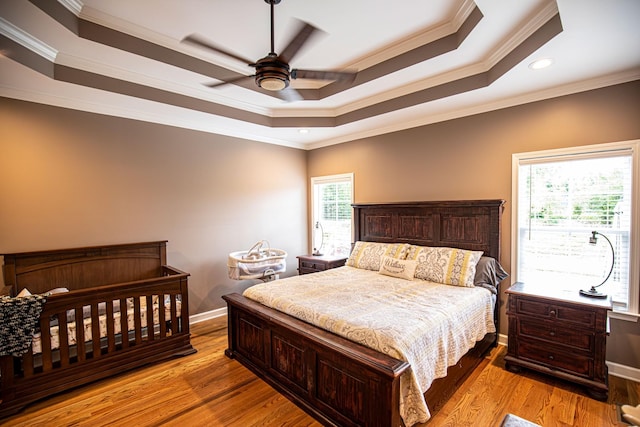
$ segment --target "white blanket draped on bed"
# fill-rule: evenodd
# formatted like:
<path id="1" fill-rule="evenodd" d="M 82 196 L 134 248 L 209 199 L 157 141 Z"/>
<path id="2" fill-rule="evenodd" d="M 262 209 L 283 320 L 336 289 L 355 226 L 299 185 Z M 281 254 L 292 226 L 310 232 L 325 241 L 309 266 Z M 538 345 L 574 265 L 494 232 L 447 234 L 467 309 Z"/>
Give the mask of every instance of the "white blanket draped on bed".
<path id="1" fill-rule="evenodd" d="M 435 379 L 446 376 L 447 367 L 453 365 L 470 349 L 489 332 L 495 332 L 493 317 L 493 296 L 487 289 L 477 287 L 471 288 L 437 284 L 416 279 L 411 281 L 385 276 L 372 271 L 345 266 L 323 272 L 287 278 L 253 286 L 244 292 L 244 296 L 388 355 L 409 362 L 412 367 L 401 376 L 400 413 L 406 426 L 426 421 L 431 417 L 423 395 Z"/>

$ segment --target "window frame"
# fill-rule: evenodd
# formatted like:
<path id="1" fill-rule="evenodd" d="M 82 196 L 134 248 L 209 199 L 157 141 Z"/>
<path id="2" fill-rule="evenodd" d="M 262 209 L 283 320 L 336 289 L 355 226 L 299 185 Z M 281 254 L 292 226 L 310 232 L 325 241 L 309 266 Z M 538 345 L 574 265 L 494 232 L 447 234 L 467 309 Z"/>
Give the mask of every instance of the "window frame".
<path id="1" fill-rule="evenodd" d="M 512 154 L 512 182 L 511 237 L 511 250 L 512 282 L 518 282 L 518 237 L 519 209 L 518 200 L 519 178 L 519 168 L 523 162 L 539 161 L 540 163 L 556 161 L 590 157 L 597 158 L 611 155 L 615 153 L 622 154 L 630 154 L 632 159 L 631 196 L 630 204 L 632 212 L 630 228 L 629 288 L 628 305 L 626 311 L 615 307 L 613 317 L 624 319 L 637 320 L 640 315 L 640 164 L 640 140 L 625 141 L 573 147 L 517 153 Z"/>
<path id="2" fill-rule="evenodd" d="M 318 176 L 310 178 L 310 191 L 311 195 L 310 199 L 311 207 L 311 211 L 309 227 L 309 244 L 310 254 L 315 246 L 315 231 L 314 226 L 320 215 L 320 207 L 316 199 L 316 185 L 321 184 L 327 184 L 344 182 L 349 181 L 351 185 L 351 199 L 350 204 L 354 203 L 355 186 L 354 181 L 354 175 L 353 171 L 348 173 Z M 354 222 L 352 210 L 350 227 L 351 233 L 350 240 L 349 244 L 353 243 Z"/>

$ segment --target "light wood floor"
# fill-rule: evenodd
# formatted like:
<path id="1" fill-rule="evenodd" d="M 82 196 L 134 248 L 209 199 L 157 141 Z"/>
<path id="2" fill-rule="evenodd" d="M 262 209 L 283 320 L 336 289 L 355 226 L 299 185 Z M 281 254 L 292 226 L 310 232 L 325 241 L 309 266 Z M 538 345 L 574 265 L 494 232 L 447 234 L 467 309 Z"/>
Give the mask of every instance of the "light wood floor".
<path id="1" fill-rule="evenodd" d="M 7 426 L 177 426 L 320 426 L 317 422 L 252 374 L 238 363 L 223 356 L 226 345 L 226 316 L 192 326 L 192 342 L 199 352 L 183 358 L 174 359 L 58 395 L 30 405 L 20 413 L 0 422 Z M 577 387 L 533 373 L 514 374 L 504 370 L 505 347 L 497 346 L 444 406 L 434 414 L 425 427 L 456 426 L 498 426 L 505 414 L 509 412 L 547 427 L 560 426 L 601 427 L 627 425 L 619 421 L 618 404 L 639 404 L 640 400 L 640 384 L 610 376 L 610 397 L 608 402 L 599 402 L 585 396 Z"/>

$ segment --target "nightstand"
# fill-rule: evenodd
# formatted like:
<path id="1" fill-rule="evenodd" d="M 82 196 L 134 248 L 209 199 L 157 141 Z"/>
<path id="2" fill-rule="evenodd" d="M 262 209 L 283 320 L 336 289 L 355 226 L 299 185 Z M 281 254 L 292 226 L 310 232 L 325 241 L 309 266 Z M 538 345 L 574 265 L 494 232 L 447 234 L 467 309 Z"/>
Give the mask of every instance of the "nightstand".
<path id="1" fill-rule="evenodd" d="M 336 256 L 322 255 L 318 256 L 310 255 L 301 255 L 297 256 L 299 265 L 298 270 L 300 275 L 322 271 L 343 266 L 347 259 L 347 257 L 341 256 Z"/>
<path id="2" fill-rule="evenodd" d="M 523 368 L 530 369 L 573 382 L 585 387 L 588 394 L 597 400 L 606 400 L 608 396 L 608 369 L 605 363 L 606 339 L 609 331 L 607 312 L 613 309 L 610 298 L 598 299 L 581 296 L 576 288 L 569 290 L 551 286 L 520 283 L 516 283 L 506 291 L 508 295 L 507 315 L 509 320 L 508 343 L 508 353 L 505 359 L 507 369 L 516 372 Z"/>

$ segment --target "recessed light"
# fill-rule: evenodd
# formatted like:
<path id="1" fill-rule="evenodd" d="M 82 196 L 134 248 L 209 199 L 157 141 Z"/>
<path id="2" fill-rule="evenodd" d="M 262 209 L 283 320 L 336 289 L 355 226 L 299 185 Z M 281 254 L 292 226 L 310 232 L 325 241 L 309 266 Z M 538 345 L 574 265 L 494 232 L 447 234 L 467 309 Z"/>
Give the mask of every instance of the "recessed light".
<path id="1" fill-rule="evenodd" d="M 307 129 L 299 129 L 298 133 L 299 132 L 301 134 L 305 134 L 309 133 L 309 130 Z"/>
<path id="2" fill-rule="evenodd" d="M 533 70 L 537 70 L 549 67 L 553 64 L 553 59 L 549 58 L 544 58 L 535 61 L 529 64 L 529 68 Z"/>

